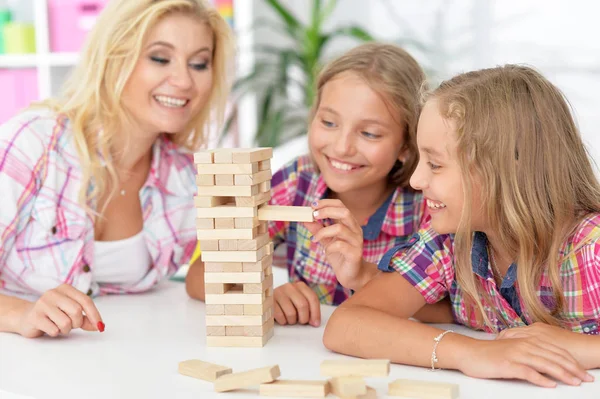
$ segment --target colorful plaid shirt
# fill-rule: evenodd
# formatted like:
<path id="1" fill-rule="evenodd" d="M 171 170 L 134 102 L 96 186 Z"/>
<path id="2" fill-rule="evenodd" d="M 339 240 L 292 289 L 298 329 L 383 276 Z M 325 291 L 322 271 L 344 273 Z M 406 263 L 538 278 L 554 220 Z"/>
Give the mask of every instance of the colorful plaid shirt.
<path id="1" fill-rule="evenodd" d="M 453 256 L 454 248 L 453 235 L 438 235 L 430 227 L 430 217 L 427 217 L 420 231 L 405 245 L 399 246 L 389 251 L 382 259 L 378 269 L 389 272 L 396 271 L 402 274 L 423 296 L 427 303 L 434 303 L 449 295 L 452 303 L 455 320 L 459 323 L 479 330 L 473 307 L 466 309 L 464 295 L 456 280 Z M 600 311 L 600 214 L 595 214 L 582 221 L 561 250 L 562 261 L 560 274 L 565 302 L 565 307 L 558 316 L 566 327 L 576 332 L 599 335 Z M 476 278 L 487 294 L 489 301 L 481 297 L 486 314 L 498 331 L 507 328 L 527 325 L 531 323 L 531 318 L 524 309 L 524 305 L 519 295 L 516 263 L 510 266 L 499 288 L 496 284 L 488 257 L 488 242 L 485 234 L 477 231 L 473 237 L 473 245 L 471 255 L 472 268 Z M 554 300 L 548 272 L 543 271 L 537 293 L 542 303 L 549 309 L 553 308 Z M 495 332 L 487 326 L 483 330 L 490 332 Z"/>
<path id="2" fill-rule="evenodd" d="M 175 273 L 179 266 L 189 261 L 196 245 L 195 218 L 193 198 L 195 190 L 195 174 L 192 156 L 184 152 L 163 137 L 154 144 L 152 165 L 148 178 L 139 194 L 143 213 L 143 232 L 152 263 L 147 273 L 138 283 L 131 285 L 99 284 L 94 281 L 94 226 L 85 209 L 78 201 L 82 178 L 82 171 L 69 120 L 44 110 L 23 112 L 0 127 L 0 190 L 2 197 L 0 208 L 0 289 L 7 294 L 38 295 L 63 283 L 69 284 L 89 295 L 113 293 L 132 293 L 148 290 L 161 280 Z"/>
<path id="3" fill-rule="evenodd" d="M 327 262 L 324 254 L 320 249 L 320 244 L 311 242 L 309 232 L 302 223 L 290 222 L 269 222 L 269 232 L 276 246 L 283 243 L 287 245 L 286 265 L 289 273 L 289 282 L 303 281 L 317 293 L 321 303 L 339 305 L 351 295 L 351 290 L 344 288 L 338 281 L 332 268 Z M 422 195 L 405 188 L 398 188 L 374 214 L 363 228 L 364 245 L 363 250 L 363 259 L 376 264 L 387 251 L 397 245 L 404 244 L 417 231 L 425 209 Z M 271 204 L 289 206 L 309 206 L 314 200 L 327 198 L 328 188 L 323 178 L 316 170 L 309 156 L 301 156 L 285 166 L 274 175 L 272 181 L 272 195 Z M 330 225 L 333 221 L 325 221 L 325 225 Z"/>

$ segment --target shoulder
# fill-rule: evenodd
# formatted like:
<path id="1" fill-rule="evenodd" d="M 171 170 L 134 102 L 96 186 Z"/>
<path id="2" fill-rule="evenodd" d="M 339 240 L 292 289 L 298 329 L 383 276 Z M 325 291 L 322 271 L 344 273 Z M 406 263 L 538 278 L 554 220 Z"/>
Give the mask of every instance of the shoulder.
<path id="1" fill-rule="evenodd" d="M 158 162 L 153 161 L 153 169 L 151 172 L 157 177 L 161 184 L 168 192 L 178 196 L 189 196 L 190 198 L 194 195 L 196 186 L 196 173 L 193 158 L 193 152 L 186 148 L 173 143 L 168 138 L 161 136 L 155 146 L 153 157 L 158 157 Z"/>

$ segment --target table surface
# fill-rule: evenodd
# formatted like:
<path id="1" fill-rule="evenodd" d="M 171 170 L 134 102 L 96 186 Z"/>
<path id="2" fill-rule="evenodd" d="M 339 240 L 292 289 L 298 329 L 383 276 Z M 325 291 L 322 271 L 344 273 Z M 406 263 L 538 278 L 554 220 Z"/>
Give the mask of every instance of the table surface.
<path id="1" fill-rule="evenodd" d="M 328 351 L 322 344 L 322 335 L 325 323 L 333 311 L 332 307 L 322 306 L 322 326 L 318 328 L 307 326 L 276 326 L 274 335 L 264 348 L 206 348 L 205 342 L 204 303 L 188 298 L 183 283 L 170 281 L 147 293 L 134 295 L 100 297 L 96 302 L 106 324 L 105 333 L 87 333 L 79 330 L 63 338 L 26 339 L 14 334 L 0 334 L 0 398 L 72 399 L 153 398 L 245 398 L 258 396 L 258 387 L 227 393 L 216 394 L 211 383 L 180 375 L 177 371 L 179 361 L 195 358 L 231 367 L 236 372 L 276 364 L 280 365 L 281 379 L 324 379 L 318 371 L 322 360 L 350 358 Z M 399 378 L 459 383 L 461 399 L 561 398 L 600 399 L 600 370 L 591 371 L 598 381 L 575 387 L 560 384 L 556 389 L 544 389 L 519 381 L 481 380 L 467 377 L 458 372 L 442 370 L 434 372 L 418 367 L 392 365 L 390 375 L 382 378 L 367 378 L 367 383 L 378 391 L 378 397 L 387 397 L 387 383 Z M 492 337 L 483 333 L 471 331 L 459 326 L 451 326 L 456 332 L 487 339 Z"/>

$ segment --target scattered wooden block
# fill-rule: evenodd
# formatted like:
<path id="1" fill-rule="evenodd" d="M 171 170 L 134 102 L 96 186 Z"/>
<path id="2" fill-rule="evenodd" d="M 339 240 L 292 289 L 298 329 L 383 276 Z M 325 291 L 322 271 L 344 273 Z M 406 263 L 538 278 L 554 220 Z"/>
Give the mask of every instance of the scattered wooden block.
<path id="1" fill-rule="evenodd" d="M 252 163 L 266 160 L 272 158 L 273 154 L 272 148 L 252 148 L 250 149 L 235 149 L 233 152 L 233 163 Z"/>
<path id="2" fill-rule="evenodd" d="M 265 367 L 238 373 L 225 374 L 216 379 L 214 383 L 215 392 L 224 392 L 244 388 L 255 385 L 272 382 L 280 376 L 280 370 L 278 365 Z"/>
<path id="3" fill-rule="evenodd" d="M 268 267 L 272 265 L 273 259 L 273 254 L 268 254 L 270 255 L 265 256 L 256 262 L 243 262 L 242 264 L 243 272 L 256 272 L 265 270 Z"/>
<path id="4" fill-rule="evenodd" d="M 234 175 L 234 181 L 235 185 L 254 185 L 268 181 L 272 178 L 272 174 L 270 170 L 263 170 L 251 175 Z"/>
<path id="5" fill-rule="evenodd" d="M 216 183 L 215 175 L 199 175 L 196 180 L 198 186 L 214 186 Z"/>
<path id="6" fill-rule="evenodd" d="M 263 278 L 265 279 L 259 283 L 243 283 L 243 292 L 247 294 L 252 294 L 261 293 L 265 291 L 269 287 L 273 286 L 273 275 L 270 275 Z M 240 274 L 245 274 L 244 272 Z M 262 273 L 264 277 L 264 272 Z"/>
<path id="7" fill-rule="evenodd" d="M 260 235 L 256 238 L 251 240 L 238 240 L 238 250 L 256 250 L 271 242 L 270 237 L 268 233 L 263 233 L 265 234 Z"/>
<path id="8" fill-rule="evenodd" d="M 212 382 L 225 375 L 232 373 L 232 369 L 227 367 L 202 361 L 197 359 L 184 360 L 178 364 L 178 370 L 180 374 L 207 381 Z"/>
<path id="9" fill-rule="evenodd" d="M 258 211 L 256 207 L 239 207 L 234 204 L 228 205 L 223 205 L 211 207 L 201 207 L 197 208 L 197 217 L 200 218 L 254 218 L 258 216 Z M 218 197 L 212 197 L 215 198 L 220 198 Z"/>
<path id="10" fill-rule="evenodd" d="M 233 186 L 234 184 L 234 175 L 215 175 L 215 185 L 220 186 Z M 203 175 L 198 175 L 201 176 Z"/>
<path id="11" fill-rule="evenodd" d="M 272 220 L 275 221 L 285 221 L 308 222 L 314 221 L 313 210 L 311 207 L 292 206 L 281 206 L 263 205 L 258 210 L 258 216 L 259 220 L 264 221 Z"/>
<path id="12" fill-rule="evenodd" d="M 343 377 L 334 377 L 329 380 L 331 388 L 331 392 L 335 395 L 341 397 L 354 397 L 360 395 L 364 395 L 367 393 L 366 384 L 362 377 L 352 376 L 347 376 Z"/>
<path id="13" fill-rule="evenodd" d="M 202 186 L 198 185 L 198 194 L 202 196 L 219 196 L 250 197 L 256 195 L 260 193 L 259 189 L 259 185 L 249 186 L 233 186 L 235 185 L 227 186 Z"/>
<path id="14" fill-rule="evenodd" d="M 216 175 L 219 174 L 233 174 L 231 175 L 246 174 L 244 175 L 253 174 L 259 172 L 259 167 L 258 163 L 238 164 L 212 164 L 197 164 L 197 175 L 208 174 Z"/>
<path id="15" fill-rule="evenodd" d="M 235 202 L 235 199 L 230 197 L 206 196 L 202 194 L 198 194 L 198 195 L 194 197 L 194 203 L 196 208 L 212 208 L 225 205 L 231 202 Z M 212 216 L 204 216 L 207 214 L 198 214 L 198 217 L 214 217 Z"/>
<path id="16" fill-rule="evenodd" d="M 293 380 L 278 380 L 267 384 L 261 384 L 259 388 L 259 394 L 263 396 L 302 397 L 326 397 L 329 393 L 330 389 L 328 381 Z"/>
<path id="17" fill-rule="evenodd" d="M 409 397 L 417 399 L 454 399 L 458 398 L 459 392 L 459 386 L 455 384 L 426 381 L 398 379 L 388 384 L 388 395 L 392 396 Z"/>
<path id="18" fill-rule="evenodd" d="M 224 315 L 244 315 L 243 309 L 243 305 L 239 304 L 234 304 L 236 305 L 221 305 L 224 306 Z"/>
<path id="19" fill-rule="evenodd" d="M 325 360 L 321 363 L 320 368 L 321 375 L 330 377 L 347 376 L 378 377 L 388 376 L 390 371 L 390 360 L 384 359 L 364 359 L 346 360 Z"/>
<path id="20" fill-rule="evenodd" d="M 239 273 L 243 271 L 243 262 L 205 262 L 204 264 L 206 273 L 217 273 L 221 272 L 226 273 Z M 205 276 L 205 282 L 206 280 L 206 274 Z"/>
<path id="21" fill-rule="evenodd" d="M 205 283 L 237 283 L 235 284 L 244 283 L 262 283 L 265 279 L 264 272 L 260 271 L 261 272 L 246 272 L 238 273 L 234 272 L 228 273 L 210 273 L 205 276 Z"/>
<path id="22" fill-rule="evenodd" d="M 210 251 L 213 250 L 217 250 L 219 249 L 218 240 L 201 240 L 199 244 L 201 250 L 206 250 Z"/>
<path id="23" fill-rule="evenodd" d="M 251 196 L 235 196 L 235 202 L 236 206 L 245 207 L 252 207 L 257 206 L 263 204 L 267 202 L 271 199 L 271 193 L 270 191 Z"/>
<path id="24" fill-rule="evenodd" d="M 358 399 L 377 399 L 377 393 L 375 389 L 369 386 L 366 387 L 367 390 L 366 394 L 362 395 L 359 395 L 354 398 Z"/>
<path id="25" fill-rule="evenodd" d="M 197 230 L 197 236 L 198 240 L 209 240 L 232 239 L 255 239 L 258 235 L 258 228 L 254 228 L 252 229 L 223 229 L 201 230 Z"/>
<path id="26" fill-rule="evenodd" d="M 205 313 L 208 315 L 224 315 L 226 310 L 225 305 L 205 305 Z M 242 308 L 242 315 L 243 313 L 243 306 Z"/>
<path id="27" fill-rule="evenodd" d="M 234 222 L 234 218 L 216 218 L 214 224 L 215 222 L 215 229 L 234 229 L 235 227 Z"/>
<path id="28" fill-rule="evenodd" d="M 267 333 L 267 334 L 262 337 L 252 337 L 230 336 L 214 336 L 206 337 L 206 343 L 207 347 L 263 347 L 274 334 L 274 328 Z"/>

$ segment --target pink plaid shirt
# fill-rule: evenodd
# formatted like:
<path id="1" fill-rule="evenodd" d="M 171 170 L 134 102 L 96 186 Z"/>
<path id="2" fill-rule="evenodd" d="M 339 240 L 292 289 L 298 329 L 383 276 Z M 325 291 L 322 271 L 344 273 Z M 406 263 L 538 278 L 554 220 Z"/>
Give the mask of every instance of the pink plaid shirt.
<path id="1" fill-rule="evenodd" d="M 131 293 L 144 291 L 176 272 L 179 266 L 189 261 L 196 245 L 193 198 L 195 190 L 195 174 L 192 156 L 162 137 L 154 144 L 152 165 L 148 178 L 139 194 L 143 213 L 143 235 L 153 263 L 144 277 L 137 283 L 128 285 L 100 284 L 94 281 L 94 229 L 92 220 L 78 200 L 82 177 L 80 162 L 69 121 L 45 110 L 25 111 L 0 127 L 0 190 L 2 197 L 0 208 L 0 289 L 7 293 L 38 295 L 63 283 L 69 284 L 90 296 L 112 293 Z"/>

